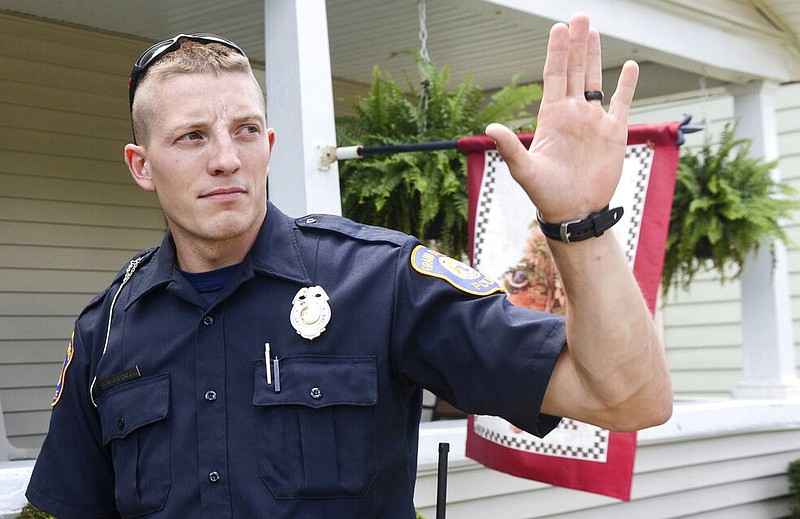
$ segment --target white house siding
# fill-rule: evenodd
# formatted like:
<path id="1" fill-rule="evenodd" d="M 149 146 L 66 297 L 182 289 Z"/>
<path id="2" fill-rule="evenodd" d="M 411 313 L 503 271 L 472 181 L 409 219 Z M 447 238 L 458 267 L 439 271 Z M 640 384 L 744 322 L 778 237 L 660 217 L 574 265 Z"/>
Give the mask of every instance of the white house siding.
<path id="1" fill-rule="evenodd" d="M 662 317 L 665 340 L 676 396 L 727 397 L 740 377 L 742 364 L 741 297 L 740 284 L 736 280 L 723 283 L 713 273 L 702 273 L 687 291 L 672 289 L 664 300 Z M 631 123 L 655 123 L 682 119 L 684 114 L 692 114 L 692 125 L 701 125 L 707 120 L 707 130 L 686 136 L 685 148 L 697 149 L 709 138 L 716 143 L 725 124 L 732 121 L 734 110 L 732 97 L 723 91 L 715 90 L 689 99 L 673 100 L 636 107 L 631 114 Z M 777 97 L 779 143 L 781 158 L 779 166 L 781 177 L 800 188 L 800 84 L 782 86 Z M 789 264 L 792 292 L 795 344 L 800 336 L 800 311 L 800 257 L 795 247 L 789 251 Z M 791 238 L 800 244 L 800 220 L 786 223 Z"/>
<path id="2" fill-rule="evenodd" d="M 781 154 L 779 167 L 781 178 L 787 181 L 800 190 L 800 83 L 782 87 L 777 97 L 777 120 L 779 131 L 779 137 L 778 141 Z M 799 370 L 800 368 L 800 247 L 800 214 L 793 221 L 786 224 L 790 236 L 796 245 L 790 248 L 788 256 L 789 262 L 788 266 L 790 279 L 795 356 Z"/>
<path id="3" fill-rule="evenodd" d="M 132 183 L 122 160 L 122 147 L 130 138 L 126 89 L 127 65 L 142 47 L 143 42 L 0 14 L 0 239 L 0 398 L 10 441 L 20 447 L 39 447 L 47 429 L 51 396 L 76 315 L 89 300 L 137 250 L 159 241 L 165 224 L 155 200 Z"/>

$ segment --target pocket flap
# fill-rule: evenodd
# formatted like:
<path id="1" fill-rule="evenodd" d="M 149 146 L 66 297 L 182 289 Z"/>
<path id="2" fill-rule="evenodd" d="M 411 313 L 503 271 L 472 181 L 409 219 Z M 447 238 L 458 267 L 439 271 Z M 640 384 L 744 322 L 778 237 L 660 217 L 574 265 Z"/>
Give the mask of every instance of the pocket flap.
<path id="1" fill-rule="evenodd" d="M 104 445 L 112 440 L 124 438 L 140 427 L 159 421 L 167 417 L 169 408 L 170 390 L 170 384 L 169 373 L 143 378 L 123 384 L 103 393 L 97 401 Z"/>
<path id="2" fill-rule="evenodd" d="M 285 405 L 300 405 L 315 408 L 337 405 L 348 405 L 361 406 L 374 405 L 377 401 L 377 373 L 376 360 L 374 356 L 337 357 L 308 355 L 283 358 L 279 362 L 279 374 L 272 373 L 273 385 L 268 385 L 266 381 L 266 365 L 264 359 L 255 362 L 255 379 L 253 403 L 258 406 Z M 275 391 L 274 378 L 280 376 L 280 392 Z"/>

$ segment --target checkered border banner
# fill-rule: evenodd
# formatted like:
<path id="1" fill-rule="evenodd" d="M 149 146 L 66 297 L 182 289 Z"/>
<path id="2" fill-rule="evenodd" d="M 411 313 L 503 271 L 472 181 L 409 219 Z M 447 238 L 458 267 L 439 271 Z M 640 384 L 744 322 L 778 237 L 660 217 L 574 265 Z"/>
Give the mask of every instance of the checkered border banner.
<path id="1" fill-rule="evenodd" d="M 510 425 L 496 423 L 500 419 L 493 417 L 476 416 L 473 425 L 473 430 L 477 435 L 497 444 L 518 450 L 544 455 L 577 459 L 596 462 L 606 462 L 607 458 L 609 442 L 609 431 L 598 427 L 568 419 L 562 419 L 556 430 L 545 438 L 538 438 L 530 434 L 515 429 Z M 550 441 L 553 436 L 560 438 L 569 438 L 569 442 L 557 441 Z"/>
<path id="2" fill-rule="evenodd" d="M 466 455 L 491 468 L 510 474 L 551 484 L 629 500 L 636 449 L 636 433 L 613 432 L 571 420 L 565 420 L 543 440 L 520 430 L 499 417 L 468 415 Z M 611 207 L 624 206 L 625 214 L 613 230 L 625 253 L 650 311 L 655 313 L 679 154 L 680 122 L 629 126 L 628 147 L 618 188 L 611 201 Z M 457 146 L 467 155 L 468 173 L 467 177 L 469 222 L 472 265 L 488 277 L 499 280 L 519 256 L 531 234 L 530 226 L 535 224 L 535 211 L 523 190 L 513 182 L 505 164 L 488 136 L 483 135 L 460 138 Z M 524 146 L 531 146 L 533 133 L 519 133 L 519 137 Z"/>

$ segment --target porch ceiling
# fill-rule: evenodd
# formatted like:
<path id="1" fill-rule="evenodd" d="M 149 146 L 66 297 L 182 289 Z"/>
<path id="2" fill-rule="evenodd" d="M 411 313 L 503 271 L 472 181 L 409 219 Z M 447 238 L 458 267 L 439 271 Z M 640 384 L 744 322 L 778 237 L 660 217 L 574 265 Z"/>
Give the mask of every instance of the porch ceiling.
<path id="1" fill-rule="evenodd" d="M 549 26 L 578 10 L 586 10 L 603 35 L 604 61 L 609 81 L 616 76 L 613 72 L 627 59 L 637 59 L 644 70 L 637 95 L 638 99 L 697 90 L 700 77 L 706 77 L 709 86 L 766 78 L 782 83 L 800 80 L 800 2 L 790 0 L 593 0 L 550 2 L 523 0 L 427 0 L 428 49 L 435 63 L 450 65 L 454 83 L 473 71 L 476 83 L 487 89 L 499 88 L 517 73 L 523 82 L 539 80 Z M 0 10 L 142 38 L 144 45 L 180 32 L 215 32 L 241 43 L 252 60 L 264 62 L 264 0 L 224 2 L 217 0 L 140 0 L 133 2 L 114 0 L 89 2 L 77 0 L 0 0 Z M 420 50 L 417 0 L 327 0 L 332 72 L 336 78 L 369 85 L 375 63 L 399 78 L 407 72 L 413 81 L 416 75 L 414 64 L 407 56 L 391 57 L 396 52 Z"/>

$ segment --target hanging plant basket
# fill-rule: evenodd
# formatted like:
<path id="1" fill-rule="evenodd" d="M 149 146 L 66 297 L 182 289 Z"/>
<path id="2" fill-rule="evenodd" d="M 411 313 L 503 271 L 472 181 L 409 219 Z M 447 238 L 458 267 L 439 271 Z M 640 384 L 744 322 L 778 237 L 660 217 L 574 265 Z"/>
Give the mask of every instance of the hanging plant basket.
<path id="1" fill-rule="evenodd" d="M 337 119 L 337 138 L 340 145 L 379 146 L 453 140 L 465 136 L 483 133 L 487 123 L 494 122 L 533 121 L 526 109 L 542 96 L 539 85 L 518 85 L 514 77 L 507 86 L 488 97 L 473 81 L 471 75 L 453 90 L 449 89 L 449 68 L 416 57 L 417 67 L 423 79 L 419 87 L 408 81 L 405 89 L 376 65 L 369 94 L 356 103 L 356 117 Z M 452 149 L 412 153 L 379 155 L 339 162 L 343 214 L 357 221 L 394 229 L 415 235 L 425 242 L 433 241 L 441 252 L 459 258 L 466 257 L 468 245 L 467 220 L 466 159 L 462 152 Z M 533 129 L 530 124 L 514 128 L 521 131 Z M 419 103 L 421 89 L 425 89 L 425 103 Z"/>
<path id="2" fill-rule="evenodd" d="M 698 153 L 684 152 L 680 158 L 668 236 L 662 282 L 662 291 L 667 292 L 671 286 L 687 289 L 698 272 L 708 269 L 715 270 L 723 282 L 738 277 L 748 256 L 763 249 L 773 253 L 776 240 L 791 245 L 783 225 L 800 207 L 796 190 L 788 184 L 775 180 L 771 172 L 777 165 L 777 161 L 766 162 L 750 156 L 751 140 L 735 138 L 736 125 L 725 125 L 718 145 L 714 150 L 708 143 Z"/>

